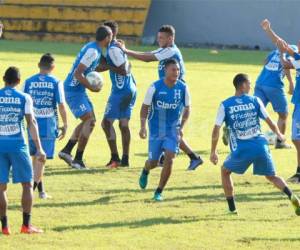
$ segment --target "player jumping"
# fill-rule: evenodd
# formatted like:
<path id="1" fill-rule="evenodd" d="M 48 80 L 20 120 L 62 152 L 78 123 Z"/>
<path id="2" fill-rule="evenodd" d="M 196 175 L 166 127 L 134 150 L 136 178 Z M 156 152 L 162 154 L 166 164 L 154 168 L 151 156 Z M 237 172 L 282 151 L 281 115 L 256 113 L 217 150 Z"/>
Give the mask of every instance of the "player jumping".
<path id="1" fill-rule="evenodd" d="M 253 164 L 253 173 L 256 175 L 262 175 L 276 187 L 287 195 L 293 206 L 297 215 L 300 215 L 300 202 L 296 195 L 295 196 L 281 177 L 276 176 L 274 164 L 269 150 L 267 141 L 261 131 L 260 119 L 265 120 L 269 127 L 278 137 L 281 141 L 285 140 L 278 127 L 270 118 L 261 100 L 256 97 L 248 95 L 250 88 L 250 82 L 246 74 L 238 74 L 234 77 L 233 82 L 235 89 L 235 95 L 222 102 L 219 108 L 215 126 L 213 130 L 212 137 L 211 153 L 210 158 L 211 162 L 216 165 L 218 161 L 217 146 L 219 138 L 220 129 L 224 121 L 229 131 L 230 145 L 231 152 L 225 161 L 221 169 L 222 183 L 229 208 L 230 213 L 237 214 L 234 197 L 234 189 L 231 177 L 231 173 L 244 174 L 251 164 Z"/>

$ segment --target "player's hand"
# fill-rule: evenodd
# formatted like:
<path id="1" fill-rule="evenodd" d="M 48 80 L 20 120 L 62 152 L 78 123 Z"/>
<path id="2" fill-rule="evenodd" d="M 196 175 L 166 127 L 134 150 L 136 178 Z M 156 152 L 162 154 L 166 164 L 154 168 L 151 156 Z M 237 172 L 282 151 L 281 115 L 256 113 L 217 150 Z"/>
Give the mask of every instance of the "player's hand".
<path id="1" fill-rule="evenodd" d="M 287 52 L 288 48 L 289 45 L 286 43 L 287 42 L 281 39 L 279 39 L 276 44 L 279 50 L 283 53 Z"/>
<path id="2" fill-rule="evenodd" d="M 262 27 L 264 31 L 265 29 L 265 31 L 270 29 L 271 28 L 271 24 L 269 20 L 268 19 L 264 19 L 261 23 L 261 27 Z"/>
<path id="3" fill-rule="evenodd" d="M 147 132 L 146 127 L 145 129 L 144 127 L 140 129 L 139 135 L 141 139 L 146 139 L 147 137 Z"/>
<path id="4" fill-rule="evenodd" d="M 38 150 L 35 155 L 37 158 L 39 162 L 44 163 L 46 162 L 46 155 L 44 151 L 43 150 L 43 149 L 39 150 Z"/>
<path id="5" fill-rule="evenodd" d="M 101 85 L 95 86 L 91 86 L 90 84 L 89 89 L 91 92 L 100 92 L 102 88 L 102 86 Z"/>
<path id="6" fill-rule="evenodd" d="M 210 156 L 210 160 L 215 166 L 218 162 L 218 154 L 216 152 L 212 152 Z"/>
<path id="7" fill-rule="evenodd" d="M 125 42 L 122 40 L 118 39 L 117 42 L 117 46 L 123 50 L 124 52 L 126 49 Z"/>
<path id="8" fill-rule="evenodd" d="M 67 130 L 68 127 L 67 124 L 63 124 L 65 125 L 59 128 L 60 133 L 58 137 L 59 140 L 61 140 L 65 137 Z"/>

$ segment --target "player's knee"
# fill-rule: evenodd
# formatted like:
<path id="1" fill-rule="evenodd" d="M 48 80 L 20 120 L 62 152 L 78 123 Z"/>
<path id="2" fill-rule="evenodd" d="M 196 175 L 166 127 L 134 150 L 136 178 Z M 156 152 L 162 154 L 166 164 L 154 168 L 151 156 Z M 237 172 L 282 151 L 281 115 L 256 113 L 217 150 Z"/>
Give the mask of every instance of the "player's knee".
<path id="1" fill-rule="evenodd" d="M 128 133 L 129 132 L 129 128 L 128 124 L 125 124 L 119 123 L 119 128 L 122 133 Z"/>
<path id="2" fill-rule="evenodd" d="M 0 192 L 3 192 L 7 191 L 7 184 L 0 184 Z"/>
<path id="3" fill-rule="evenodd" d="M 223 166 L 222 166 L 221 170 L 221 174 L 224 176 L 229 176 L 231 173 L 231 171 L 230 171 Z"/>
<path id="4" fill-rule="evenodd" d="M 278 113 L 279 117 L 280 120 L 285 121 L 286 121 L 288 117 L 288 113 Z"/>
<path id="5" fill-rule="evenodd" d="M 168 166 L 169 167 L 173 165 L 173 162 L 174 158 L 172 157 L 165 157 L 164 162 L 164 166 Z"/>
<path id="6" fill-rule="evenodd" d="M 271 182 L 273 182 L 278 178 L 275 176 L 265 176 L 266 179 Z"/>
<path id="7" fill-rule="evenodd" d="M 33 187 L 31 182 L 25 182 L 27 183 L 22 183 L 23 190 L 24 189 L 31 189 Z"/>

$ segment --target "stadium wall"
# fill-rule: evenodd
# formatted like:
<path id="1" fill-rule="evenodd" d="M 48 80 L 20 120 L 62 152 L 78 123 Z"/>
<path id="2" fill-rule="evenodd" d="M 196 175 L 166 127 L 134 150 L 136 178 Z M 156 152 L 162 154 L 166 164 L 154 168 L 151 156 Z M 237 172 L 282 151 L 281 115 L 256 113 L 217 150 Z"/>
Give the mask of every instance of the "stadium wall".
<path id="1" fill-rule="evenodd" d="M 260 27 L 260 21 L 266 17 L 270 20 L 274 29 L 291 43 L 297 43 L 300 37 L 300 27 L 298 24 L 298 14 L 300 7 L 300 1 L 288 0 L 222 0 L 152 0 L 143 36 L 143 42 L 149 44 L 154 43 L 156 33 L 160 25 L 165 24 L 171 24 L 175 26 L 177 32 L 176 37 L 177 43 L 189 45 L 223 45 L 239 47 L 248 47 L 253 48 L 257 46 L 264 49 L 270 48 L 273 46 Z"/>

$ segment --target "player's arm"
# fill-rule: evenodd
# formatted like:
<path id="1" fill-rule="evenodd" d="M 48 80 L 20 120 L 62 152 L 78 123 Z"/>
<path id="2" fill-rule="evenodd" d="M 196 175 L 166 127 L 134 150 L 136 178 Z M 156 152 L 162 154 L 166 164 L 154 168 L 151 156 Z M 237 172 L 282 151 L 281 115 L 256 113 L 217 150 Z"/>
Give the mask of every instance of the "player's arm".
<path id="1" fill-rule="evenodd" d="M 152 103 L 154 94 L 155 92 L 155 88 L 153 85 L 148 88 L 148 89 L 143 103 L 140 112 L 140 126 L 141 126 L 139 134 L 142 139 L 148 138 L 147 137 L 147 131 L 146 126 L 147 120 L 149 113 L 150 107 Z"/>
<path id="2" fill-rule="evenodd" d="M 37 150 L 36 156 L 40 159 L 38 160 L 45 163 L 46 157 L 44 150 L 42 148 L 39 135 L 38 128 L 36 120 L 34 116 L 33 109 L 33 105 L 31 97 L 28 95 L 26 96 L 25 111 L 25 117 L 30 134 Z"/>
<path id="3" fill-rule="evenodd" d="M 182 116 L 180 127 L 180 134 L 181 138 L 183 136 L 183 132 L 182 132 L 184 127 L 188 120 L 190 116 L 191 108 L 191 102 L 189 90 L 187 86 L 186 87 L 185 93 L 184 108 Z"/>
<path id="4" fill-rule="evenodd" d="M 287 78 L 289 83 L 289 87 L 288 94 L 292 95 L 294 91 L 294 83 L 291 73 L 290 69 L 286 68 L 285 69 L 285 74 Z"/>
<path id="5" fill-rule="evenodd" d="M 58 108 L 61 119 L 63 123 L 63 126 L 59 127 L 59 129 L 61 132 L 58 138 L 61 140 L 65 137 L 67 131 L 68 125 L 67 118 L 67 114 L 65 104 L 65 96 L 62 82 L 59 82 L 57 86 L 56 101 L 57 104 L 58 102 Z"/>
<path id="6" fill-rule="evenodd" d="M 216 120 L 215 125 L 212 132 L 211 141 L 211 147 L 210 160 L 215 166 L 218 162 L 218 158 L 217 147 L 220 135 L 220 129 L 224 121 L 225 117 L 225 112 L 223 104 L 221 104 L 218 111 Z"/>
<path id="7" fill-rule="evenodd" d="M 143 52 L 135 51 L 127 49 L 124 43 L 120 42 L 119 41 L 118 45 L 127 55 L 132 57 L 138 60 L 140 60 L 146 62 L 158 61 L 158 60 L 152 52 Z"/>
<path id="8" fill-rule="evenodd" d="M 271 130 L 276 134 L 278 139 L 281 141 L 285 141 L 285 137 L 284 136 L 280 131 L 277 125 L 270 117 L 264 105 L 260 99 L 258 98 L 257 98 L 260 108 L 260 114 L 259 114 L 262 119 L 265 120 L 265 121 Z"/>

